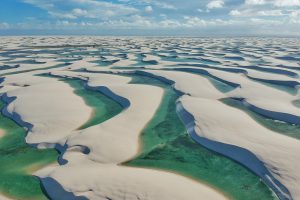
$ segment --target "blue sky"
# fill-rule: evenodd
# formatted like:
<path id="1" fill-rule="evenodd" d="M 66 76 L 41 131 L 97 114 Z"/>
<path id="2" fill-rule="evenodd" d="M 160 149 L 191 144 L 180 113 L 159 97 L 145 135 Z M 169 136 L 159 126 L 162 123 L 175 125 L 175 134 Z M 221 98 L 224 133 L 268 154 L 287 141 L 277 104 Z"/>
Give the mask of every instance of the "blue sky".
<path id="1" fill-rule="evenodd" d="M 228 35 L 281 35 L 300 36 L 300 0 L 112 0 L 108 1 L 104 0 L 0 0 L 0 34 L 4 35 L 41 34 L 79 34 L 114 35 L 189 35 L 193 36 Z"/>

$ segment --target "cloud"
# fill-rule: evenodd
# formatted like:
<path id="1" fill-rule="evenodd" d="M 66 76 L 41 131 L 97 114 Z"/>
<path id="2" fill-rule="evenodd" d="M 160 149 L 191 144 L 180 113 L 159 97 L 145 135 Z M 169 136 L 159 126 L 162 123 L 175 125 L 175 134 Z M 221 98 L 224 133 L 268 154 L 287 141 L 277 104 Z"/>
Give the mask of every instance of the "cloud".
<path id="1" fill-rule="evenodd" d="M 0 31 L 2 29 L 3 30 L 11 28 L 10 27 L 10 25 L 8 23 L 4 22 L 0 22 Z"/>
<path id="2" fill-rule="evenodd" d="M 263 5 L 267 4 L 272 5 L 278 7 L 287 7 L 300 6 L 300 0 L 245 0 L 245 4 L 248 5 Z"/>
<path id="3" fill-rule="evenodd" d="M 152 6 L 146 6 L 145 9 L 145 11 L 149 13 L 153 11 L 153 10 Z"/>
<path id="4" fill-rule="evenodd" d="M 195 33 L 210 30 L 214 33 L 221 33 L 225 32 L 234 33 L 236 31 L 247 34 L 251 32 L 253 33 L 270 32 L 283 29 L 287 32 L 291 31 L 299 30 L 298 26 L 300 23 L 300 0 L 207 0 L 205 1 L 193 0 L 132 0 L 41 0 L 19 0 L 43 10 L 35 20 L 25 20 L 20 19 L 20 22 L 10 24 L 0 23 L 0 29 L 13 29 L 11 28 L 30 29 L 50 29 L 61 30 L 59 29 L 95 31 L 106 29 L 142 30 L 170 29 L 171 30 L 178 29 L 178 31 L 173 31 L 174 34 L 188 30 L 196 30 Z M 25 17 L 36 17 L 33 13 Z M 212 12 L 215 8 L 218 12 Z"/>
<path id="5" fill-rule="evenodd" d="M 77 8 L 76 8 L 72 10 L 73 15 L 78 16 L 76 17 L 84 16 L 82 17 L 88 16 L 88 11 L 83 9 Z"/>
<path id="6" fill-rule="evenodd" d="M 275 0 L 274 5 L 278 7 L 287 7 L 300 6 L 300 0 Z"/>
<path id="7" fill-rule="evenodd" d="M 69 19 L 75 19 L 80 17 L 91 18 L 96 18 L 105 20 L 106 19 L 114 17 L 121 17 L 125 15 L 134 14 L 138 13 L 138 9 L 126 5 L 103 1 L 91 0 L 66 0 L 62 1 L 52 0 L 23 0 L 24 2 L 40 8 L 45 10 L 53 17 Z"/>
<path id="8" fill-rule="evenodd" d="M 245 4 L 250 5 L 262 5 L 266 4 L 266 1 L 264 0 L 246 0 L 245 3 Z"/>
<path id="9" fill-rule="evenodd" d="M 229 14 L 229 15 L 234 16 L 240 16 L 241 14 L 241 12 L 237 10 L 231 10 Z"/>
<path id="10" fill-rule="evenodd" d="M 261 10 L 263 11 L 258 11 L 257 14 L 259 16 L 280 16 L 284 15 L 282 11 L 283 10 Z"/>
<path id="11" fill-rule="evenodd" d="M 220 0 L 214 0 L 212 1 L 207 4 L 207 8 L 209 9 L 222 8 L 224 5 L 224 1 Z"/>
<path id="12" fill-rule="evenodd" d="M 133 3 L 138 5 L 142 3 L 143 3 L 158 7 L 158 8 L 165 9 L 176 10 L 177 8 L 173 5 L 169 3 L 164 2 L 156 0 L 140 0 L 140 1 Z M 127 1 L 129 0 L 125 0 Z"/>
<path id="13" fill-rule="evenodd" d="M 177 8 L 173 5 L 169 3 L 166 3 L 158 1 L 152 1 L 153 5 L 154 5 L 160 8 L 165 9 L 176 10 Z"/>
<path id="14" fill-rule="evenodd" d="M 245 9 L 243 10 L 231 10 L 229 14 L 230 16 L 241 17 L 266 17 L 277 16 L 275 17 L 286 15 L 288 14 L 284 14 L 282 10 L 261 10 L 249 9 Z"/>

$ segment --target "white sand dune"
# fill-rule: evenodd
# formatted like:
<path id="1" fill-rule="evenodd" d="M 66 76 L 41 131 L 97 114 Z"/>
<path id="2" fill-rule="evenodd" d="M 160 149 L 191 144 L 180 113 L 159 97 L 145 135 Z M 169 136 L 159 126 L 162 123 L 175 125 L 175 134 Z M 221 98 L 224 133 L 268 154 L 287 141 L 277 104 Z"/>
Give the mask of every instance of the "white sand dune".
<path id="1" fill-rule="evenodd" d="M 51 174 L 52 179 L 48 178 L 42 178 L 43 183 L 47 190 L 51 192 L 49 197 L 62 200 L 75 199 L 72 194 L 60 191 L 54 180 L 58 181 L 64 186 L 64 190 L 71 192 L 77 196 L 83 196 L 87 199 L 103 200 L 108 199 L 124 199 L 133 200 L 137 199 L 152 200 L 162 199 L 167 200 L 181 200 L 185 199 L 194 200 L 198 199 L 217 200 L 227 199 L 221 194 L 217 193 L 210 188 L 206 186 L 189 179 L 170 173 L 156 170 L 136 168 L 126 167 L 122 167 L 114 165 L 93 164 L 89 163 L 83 163 L 80 165 L 68 165 L 60 168 Z M 83 171 L 85 173 L 77 173 Z"/>
<path id="2" fill-rule="evenodd" d="M 112 92 L 129 100 L 130 101 L 130 105 L 125 111 L 111 119 L 99 125 L 81 131 L 77 134 L 74 133 L 68 140 L 67 144 L 69 147 L 76 146 L 85 146 L 89 148 L 90 152 L 87 156 L 92 160 L 102 163 L 114 163 L 116 164 L 127 160 L 133 157 L 138 151 L 138 139 L 141 131 L 154 114 L 160 103 L 163 93 L 162 89 L 156 87 L 140 85 L 123 85 L 119 86 L 114 86 L 108 87 Z M 69 160 L 68 150 L 65 154 Z M 70 154 L 72 154 L 71 150 Z"/>
<path id="3" fill-rule="evenodd" d="M 276 117 L 280 120 L 298 124 L 300 123 L 300 109 L 294 106 L 293 101 L 299 99 L 299 94 L 295 96 L 287 93 L 278 89 L 267 86 L 252 80 L 244 76 L 246 75 L 227 72 L 213 69 L 204 69 L 208 72 L 216 77 L 229 82 L 235 83 L 242 86 L 226 94 L 227 97 L 241 98 L 245 99 L 246 102 L 255 107 L 255 111 L 268 115 Z M 192 96 L 200 96 L 190 93 L 190 90 L 196 90 L 200 91 L 200 93 L 205 95 L 207 91 L 213 91 L 206 86 L 204 87 L 194 87 L 201 84 L 194 83 L 190 83 L 190 77 L 187 82 L 183 77 L 180 81 L 176 80 L 175 88 L 187 94 L 192 94 Z M 151 73 L 161 74 L 162 76 L 166 76 L 166 74 L 176 73 L 177 75 L 185 72 L 169 72 L 151 71 Z M 251 71 L 253 77 L 257 74 L 253 71 Z M 280 76 L 274 75 L 269 76 L 276 78 Z M 262 72 L 258 72 L 258 76 L 262 76 Z M 194 76 L 198 76 L 198 79 L 201 79 L 200 75 L 192 75 Z M 268 113 L 268 111 L 274 112 L 279 114 Z M 291 115 L 293 116 L 284 116 L 285 114 Z M 299 79 L 291 79 L 296 81 Z M 188 75 L 184 77 L 192 76 Z"/>
<path id="4" fill-rule="evenodd" d="M 300 185 L 300 176 L 299 178 L 296 165 L 300 165 L 300 158 L 298 153 L 300 149 L 300 141 L 269 130 L 263 127 L 256 122 L 248 115 L 238 110 L 221 103 L 217 99 L 224 97 L 226 95 L 210 95 L 218 92 L 208 81 L 204 85 L 200 80 L 205 79 L 197 75 L 181 72 L 159 71 L 154 70 L 146 72 L 175 81 L 174 87 L 178 90 L 187 94 L 191 95 L 191 97 L 185 96 L 181 101 L 185 109 L 192 114 L 196 120 L 196 131 L 199 136 L 227 144 L 236 145 L 252 152 L 263 162 L 272 175 L 287 187 L 295 199 L 299 198 L 299 193 L 297 185 Z M 243 88 L 227 93 L 228 97 L 244 97 L 251 102 L 251 98 L 260 102 L 269 101 L 269 99 L 276 101 L 270 105 L 264 103 L 259 105 L 266 105 L 269 110 L 277 106 L 276 109 L 288 109 L 287 106 L 293 96 L 253 82 L 240 75 L 230 73 L 226 73 L 210 70 L 213 74 L 228 81 L 233 80 L 241 84 Z M 261 171 L 263 167 L 255 166 L 252 169 L 259 175 L 264 176 L 266 171 Z M 246 81 L 251 82 L 252 86 L 244 86 Z M 243 163 L 248 167 L 250 163 Z M 286 107 L 281 108 L 280 103 Z M 218 111 L 217 118 L 215 111 Z M 244 80 L 244 82 L 238 82 L 240 80 Z M 251 166 L 255 162 L 250 162 Z M 277 100 L 279 103 L 274 104 Z M 234 78 L 239 76 L 242 78 Z M 233 76 L 230 78 L 227 76 Z"/>
<path id="5" fill-rule="evenodd" d="M 298 152 L 300 151 L 300 141 L 281 134 L 275 133 L 261 126 L 245 113 L 237 109 L 227 106 L 219 101 L 185 96 L 181 100 L 183 107 L 194 116 L 196 125 L 195 130 L 198 135 L 212 140 L 241 147 L 251 151 L 259 158 L 276 178 L 288 188 L 294 199 L 299 199 L 300 195 L 299 191 L 300 177 L 297 169 L 300 167 L 300 156 Z M 213 110 L 218 110 L 218 117 L 216 118 Z M 249 163 L 245 163 L 246 167 Z"/>
<path id="6" fill-rule="evenodd" d="M 300 123 L 300 108 L 291 103 L 300 98 L 299 94 L 293 94 L 251 79 L 253 78 L 295 85 L 300 82 L 297 55 L 294 60 L 288 61 L 290 54 L 296 55 L 299 44 L 289 39 L 262 39 L 242 38 L 238 39 L 228 38 L 130 38 L 96 37 L 83 36 L 77 37 L 1 37 L 1 53 L 12 52 L 0 56 L 1 64 L 34 60 L 46 64 L 22 64 L 17 68 L 0 70 L 0 74 L 10 73 L 0 85 L 0 93 L 6 93 L 3 97 L 9 104 L 4 110 L 5 114 L 29 129 L 26 141 L 39 147 L 55 147 L 61 149 L 60 165 L 50 166 L 41 170 L 36 173 L 41 179 L 47 193 L 54 199 L 154 199 L 172 200 L 193 199 L 227 199 L 222 194 L 206 185 L 170 172 L 150 169 L 127 167 L 119 165 L 136 156 L 139 150 L 139 141 L 140 133 L 154 115 L 162 100 L 163 89 L 154 86 L 129 84 L 131 78 L 113 73 L 132 73 L 136 71 L 125 67 L 144 67 L 143 75 L 157 78 L 172 84 L 176 90 L 185 94 L 177 103 L 178 113 L 183 119 L 193 139 L 205 146 L 231 158 L 243 164 L 263 179 L 276 193 L 282 199 L 300 199 L 300 177 L 297 170 L 300 166 L 300 141 L 282 134 L 266 129 L 244 112 L 220 102 L 222 98 L 237 98 L 244 99 L 244 104 L 256 112 L 291 122 Z M 125 107 L 121 113 L 102 123 L 82 130 L 76 130 L 90 118 L 92 111 L 68 84 L 53 78 L 34 76 L 42 73 L 50 73 L 57 76 L 79 78 L 88 82 L 87 86 L 100 91 L 111 97 Z M 204 70 L 217 78 L 241 86 L 223 94 L 212 84 L 211 79 L 193 73 L 171 70 L 177 66 Z M 46 69 L 62 63 L 58 59 L 64 59 L 72 64 L 50 69 Z M 108 61 L 118 61 L 108 66 L 99 66 L 95 61 Z M 137 59 L 141 54 L 146 56 L 142 60 L 150 64 L 139 66 Z M 176 55 L 181 61 L 171 58 L 166 61 L 161 57 Z M 253 65 L 262 69 L 250 69 Z M 122 71 L 114 67 L 124 67 Z M 29 48 L 31 52 L 22 51 Z M 225 70 L 236 70 L 234 73 Z M 67 48 L 61 53 L 63 46 Z"/>
<path id="7" fill-rule="evenodd" d="M 56 180 L 68 191 L 73 193 L 77 196 L 83 195 L 91 199 L 101 199 L 108 197 L 112 199 L 117 198 L 133 199 L 137 197 L 144 199 L 182 199 L 186 197 L 190 199 L 196 199 L 200 196 L 204 198 L 213 199 L 225 199 L 225 197 L 217 192 L 206 186 L 174 174 L 147 169 L 136 169 L 115 165 L 133 157 L 138 152 L 138 141 L 139 135 L 144 126 L 153 116 L 160 102 L 163 93 L 162 89 L 153 86 L 135 85 L 122 85 L 118 86 L 109 86 L 110 90 L 119 95 L 130 100 L 130 107 L 117 116 L 103 123 L 78 132 L 69 137 L 67 144 L 68 148 L 62 158 L 68 161 L 66 165 L 57 168 L 50 172 L 46 179 L 42 179 L 49 193 L 54 196 L 59 194 L 56 198 L 65 199 L 57 192 L 56 184 L 48 179 Z M 97 79 L 112 77 L 115 75 L 99 74 Z M 87 155 L 83 153 L 81 147 L 87 147 L 91 151 Z M 79 176 L 78 168 L 86 172 Z M 78 181 L 82 182 L 82 186 L 77 185 Z M 88 84 L 95 86 L 95 81 Z M 88 187 L 82 188 L 83 184 Z M 120 77 L 121 81 L 125 77 Z M 178 193 L 173 191 L 178 189 Z"/>
<path id="8" fill-rule="evenodd" d="M 151 70 L 145 70 L 145 72 L 158 76 L 166 78 L 168 80 L 174 81 L 174 87 L 175 89 L 195 97 L 203 97 L 208 98 L 217 99 L 225 97 L 225 95 L 217 90 L 215 88 L 210 82 L 208 79 L 201 76 L 185 72 L 166 71 L 160 70 L 161 71 Z"/>
<path id="9" fill-rule="evenodd" d="M 64 166 L 52 166 L 35 174 L 44 177 L 43 182 L 50 196 L 56 199 L 63 199 L 67 192 L 59 193 L 56 187 L 60 185 L 67 191 L 71 192 L 78 196 L 83 195 L 91 199 L 102 199 L 106 197 L 133 199 L 137 197 L 151 199 L 183 199 L 187 197 L 194 200 L 200 196 L 206 199 L 226 199 L 223 195 L 204 185 L 180 176 L 166 172 L 147 169 L 136 169 L 116 165 L 135 156 L 138 151 L 139 135 L 141 131 L 154 114 L 161 101 L 163 90 L 157 87 L 140 85 L 125 85 L 131 79 L 127 77 L 105 74 L 92 74 L 61 71 L 52 73 L 56 75 L 89 79 L 89 87 L 106 86 L 113 92 L 130 100 L 130 106 L 122 113 L 108 121 L 81 131 L 72 131 L 85 121 L 91 111 L 84 104 L 80 98 L 74 95 L 72 89 L 65 84 L 54 79 L 27 75 L 11 76 L 3 83 L 7 85 L 13 82 L 20 84 L 27 84 L 31 86 L 23 87 L 7 92 L 8 97 L 18 97 L 8 105 L 7 111 L 11 114 L 18 113 L 23 121 L 33 125 L 26 139 L 30 143 L 39 144 L 40 148 L 57 142 L 62 146 L 66 140 L 67 148 L 62 158 L 68 161 Z M 87 155 L 83 153 L 82 147 L 86 147 L 91 151 Z M 37 112 L 30 112 L 34 110 L 49 110 L 45 113 Z M 61 103 L 62 99 L 67 102 L 67 106 Z M 77 173 L 79 169 L 86 173 Z M 50 179 L 55 182 L 46 181 Z M 66 195 L 65 199 L 70 198 Z"/>
<path id="10" fill-rule="evenodd" d="M 57 143 L 64 144 L 65 139 L 69 135 L 71 131 L 77 128 L 86 121 L 88 120 L 92 109 L 86 106 L 83 100 L 73 93 L 73 89 L 66 83 L 52 79 L 40 77 L 33 78 L 37 80 L 37 82 L 27 87 L 23 87 L 7 92 L 6 94 L 9 104 L 6 109 L 6 114 L 10 115 L 15 120 L 29 129 L 26 139 L 28 143 L 41 145 L 44 144 L 53 144 Z M 25 81 L 23 78 L 19 80 Z M 66 103 L 61 104 L 62 101 Z"/>

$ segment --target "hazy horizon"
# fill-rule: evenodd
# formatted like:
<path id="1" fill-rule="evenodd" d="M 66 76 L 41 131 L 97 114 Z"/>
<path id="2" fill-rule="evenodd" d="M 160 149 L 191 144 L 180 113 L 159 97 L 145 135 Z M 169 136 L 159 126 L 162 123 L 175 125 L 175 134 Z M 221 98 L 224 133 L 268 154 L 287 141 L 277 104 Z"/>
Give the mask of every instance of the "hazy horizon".
<path id="1" fill-rule="evenodd" d="M 300 36 L 300 0 L 205 0 L 201 1 L 191 0 L 182 1 L 176 0 L 167 0 L 163 1 L 151 0 L 113 0 L 109 1 L 99 0 L 67 0 L 63 1 L 51 0 L 2 0 L 0 3 L 0 35 L 95 35 L 136 36 L 194 36 L 198 37 L 219 36 L 271 36 L 296 37 Z"/>

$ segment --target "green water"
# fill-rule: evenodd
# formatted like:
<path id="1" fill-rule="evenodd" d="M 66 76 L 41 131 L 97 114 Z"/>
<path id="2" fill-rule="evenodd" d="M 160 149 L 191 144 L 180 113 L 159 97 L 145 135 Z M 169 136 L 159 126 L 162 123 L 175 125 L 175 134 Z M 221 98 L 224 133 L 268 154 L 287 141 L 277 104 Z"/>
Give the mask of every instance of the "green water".
<path id="1" fill-rule="evenodd" d="M 262 81 L 251 78 L 248 79 L 251 79 L 253 81 L 269 87 L 271 87 L 275 89 L 283 91 L 294 96 L 297 94 L 297 89 L 295 88 L 282 85 L 277 84 L 269 83 Z"/>
<path id="2" fill-rule="evenodd" d="M 268 129 L 297 139 L 300 139 L 300 125 L 292 124 L 276 120 L 271 119 L 258 114 L 248 109 L 247 108 L 247 107 L 243 105 L 243 103 L 237 100 L 236 100 L 228 98 L 220 100 L 227 105 L 237 108 L 245 112 L 252 118 L 257 122 Z"/>
<path id="3" fill-rule="evenodd" d="M 172 171 L 208 184 L 222 192 L 232 199 L 245 200 L 262 200 L 276 199 L 273 194 L 265 184 L 255 175 L 239 164 L 221 155 L 215 153 L 203 147 L 191 139 L 187 133 L 184 125 L 181 121 L 176 112 L 176 105 L 175 103 L 179 96 L 172 88 L 159 81 L 145 77 L 134 77 L 131 84 L 149 84 L 163 87 L 165 91 L 163 99 L 161 104 L 155 115 L 142 132 L 141 137 L 142 151 L 136 158 L 124 164 L 129 166 L 155 168 Z"/>
<path id="4" fill-rule="evenodd" d="M 110 98 L 98 91 L 90 89 L 86 89 L 84 86 L 84 81 L 83 81 L 79 79 L 73 79 L 63 78 L 65 79 L 60 79 L 67 83 L 74 89 L 74 93 L 79 96 L 82 97 L 86 104 L 93 109 L 93 115 L 86 123 L 82 125 L 79 129 L 84 129 L 89 127 L 95 125 L 102 123 L 102 122 L 107 120 L 120 113 L 123 109 L 123 107 L 112 99 Z"/>
<path id="5" fill-rule="evenodd" d="M 8 72 L 6 73 L 0 74 L 0 77 L 3 76 L 11 75 L 16 74 L 31 72 L 41 70 L 45 70 L 57 68 L 64 67 L 68 65 L 69 64 L 62 63 L 64 64 L 60 64 L 48 67 L 40 68 L 31 69 L 25 70 L 16 71 L 12 72 Z"/>
<path id="6" fill-rule="evenodd" d="M 40 150 L 29 146 L 25 142 L 26 131 L 12 120 L 0 114 L 0 129 L 5 130 L 6 134 L 0 140 L 0 188 L 0 193 L 16 199 L 34 200 L 47 199 L 42 191 L 39 179 L 31 175 L 32 172 L 54 162 L 58 156 L 58 152 L 53 149 Z M 79 128 L 82 129 L 98 124 L 114 116 L 122 111 L 122 106 L 104 95 L 97 91 L 85 89 L 83 80 L 75 79 L 61 79 L 75 89 L 74 93 L 83 98 L 86 104 L 94 109 L 94 115 L 84 124 Z M 0 102 L 0 107 L 1 109 L 6 105 L 2 102 Z"/>
<path id="7" fill-rule="evenodd" d="M 58 154 L 57 150 L 51 149 L 45 149 L 43 150 L 34 148 L 25 143 L 25 139 L 26 133 L 25 129 L 16 124 L 14 121 L 2 115 L 2 112 L 0 115 L 0 129 L 5 131 L 5 135 L 0 138 L 0 193 L 15 199 L 30 200 L 47 199 L 43 193 L 41 187 L 39 179 L 36 177 L 31 175 L 33 172 L 43 167 L 56 161 Z M 2 110 L 5 105 L 1 100 L 0 103 L 0 109 Z"/>
<path id="8" fill-rule="evenodd" d="M 299 109 L 300 107 L 300 99 L 296 100 L 295 100 L 292 102 L 294 106 L 298 107 Z"/>

